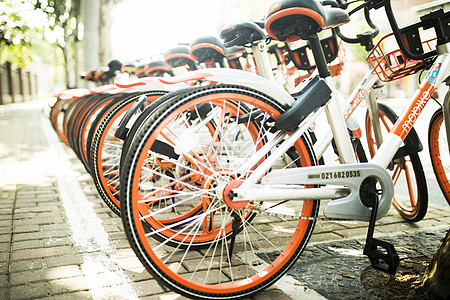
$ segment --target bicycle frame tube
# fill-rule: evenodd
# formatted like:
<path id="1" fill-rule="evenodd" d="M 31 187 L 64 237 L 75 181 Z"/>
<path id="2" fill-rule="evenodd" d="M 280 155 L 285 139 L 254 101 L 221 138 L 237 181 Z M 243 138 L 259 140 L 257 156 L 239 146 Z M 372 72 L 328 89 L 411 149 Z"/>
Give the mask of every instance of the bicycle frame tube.
<path id="1" fill-rule="evenodd" d="M 371 121 L 377 148 L 379 148 L 383 141 L 383 140 L 379 116 L 377 100 L 380 89 L 384 86 L 382 85 L 377 85 L 378 81 L 374 84 L 374 85 L 370 92 L 368 93 L 367 100 L 366 100 L 369 116 Z"/>
<path id="2" fill-rule="evenodd" d="M 239 190 L 244 190 L 249 186 L 258 182 L 261 178 L 272 166 L 275 160 L 286 152 L 306 131 L 323 111 L 326 111 L 329 124 L 333 131 L 333 136 L 329 131 L 327 143 L 323 144 L 324 148 L 328 147 L 332 137 L 335 137 L 336 142 L 342 163 L 356 163 L 356 158 L 354 150 L 348 134 L 343 114 L 337 114 L 332 112 L 338 111 L 342 111 L 339 104 L 338 95 L 328 78 L 328 83 L 332 89 L 333 93 L 332 98 L 326 106 L 322 107 L 305 119 L 296 130 L 267 157 L 252 173 L 239 188 Z M 359 95 L 366 95 L 366 90 L 376 81 L 375 77 L 368 74 L 367 79 L 362 81 L 361 86 L 356 92 L 353 98 L 354 105 L 358 106 L 364 97 Z M 239 173 L 250 166 L 256 165 L 259 160 L 270 152 L 274 144 L 273 142 L 268 147 L 264 147 L 258 150 L 256 154 L 245 163 Z M 354 107 L 351 112 L 353 112 Z"/>
<path id="3" fill-rule="evenodd" d="M 428 72 L 416 91 L 413 97 L 396 122 L 385 140 L 373 158 L 372 162 L 377 164 L 383 167 L 387 167 L 421 113 L 437 87 L 447 78 L 450 73 L 450 54 L 445 53 L 439 56 Z"/>
<path id="4" fill-rule="evenodd" d="M 378 77 L 371 72 L 373 71 L 368 71 L 364 77 L 357 86 L 352 93 L 348 99 L 347 104 L 342 111 L 343 113 L 344 120 L 347 121 L 353 113 L 354 111 L 360 104 L 368 93 L 368 91 L 375 83 Z M 330 128 L 328 128 L 324 134 L 320 137 L 314 145 L 314 150 L 317 160 L 321 158 L 326 150 L 329 146 L 332 140 L 333 136 Z M 340 95 L 336 95 L 337 97 L 341 97 Z"/>
<path id="5" fill-rule="evenodd" d="M 296 130 L 293 131 L 280 145 L 276 146 L 277 142 L 282 140 L 287 134 L 283 132 L 278 133 L 278 134 L 273 141 L 268 143 L 268 147 L 264 146 L 260 149 L 240 168 L 239 168 L 237 173 L 243 172 L 250 167 L 256 165 L 259 160 L 266 155 L 273 149 L 269 156 L 248 176 L 238 189 L 243 190 L 249 186 L 258 182 L 264 175 L 267 171 L 271 169 L 275 161 L 287 151 L 306 131 L 313 123 L 318 116 L 326 109 L 322 107 L 305 119 Z"/>
<path id="6" fill-rule="evenodd" d="M 269 59 L 269 57 L 266 48 L 267 47 L 265 41 L 262 41 L 255 45 L 252 45 L 252 50 L 256 65 L 257 66 L 259 75 L 273 82 L 275 82 L 275 80 Z"/>
<path id="7" fill-rule="evenodd" d="M 341 112 L 340 104 L 338 99 L 338 95 L 331 80 L 331 77 L 327 77 L 326 80 L 332 90 L 332 99 L 328 103 L 325 108 L 326 113 L 328 121 L 332 130 L 341 163 L 356 163 L 356 159 L 354 150 L 349 136 L 347 132 L 347 127 L 344 119 L 342 114 L 335 112 Z"/>

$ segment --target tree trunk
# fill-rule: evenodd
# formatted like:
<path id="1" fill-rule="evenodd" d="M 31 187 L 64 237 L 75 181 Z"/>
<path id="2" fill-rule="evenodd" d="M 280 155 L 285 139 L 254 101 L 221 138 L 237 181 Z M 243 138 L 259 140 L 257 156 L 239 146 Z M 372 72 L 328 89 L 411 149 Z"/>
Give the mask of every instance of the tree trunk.
<path id="1" fill-rule="evenodd" d="M 422 285 L 425 293 L 429 299 L 450 299 L 450 233 L 450 229 L 441 243 L 431 261 L 426 272 L 423 277 L 423 281 Z"/>
<path id="2" fill-rule="evenodd" d="M 4 104 L 3 103 L 3 89 L 2 84 L 3 80 L 2 75 L 3 77 L 2 72 L 2 68 L 3 64 L 2 63 L 2 50 L 4 50 L 0 48 L 0 105 Z"/>
<path id="3" fill-rule="evenodd" d="M 65 45 L 61 47 L 63 53 L 64 63 L 65 82 L 66 88 L 72 88 L 73 86 L 73 61 L 71 53 L 72 48 L 71 47 L 72 44 L 69 36 L 67 33 L 67 28 L 65 31 L 64 37 L 65 41 Z"/>
<path id="4" fill-rule="evenodd" d="M 111 18 L 111 11 L 113 7 L 113 0 L 100 0 L 99 23 L 99 63 L 101 67 L 106 66 L 111 59 L 111 27 L 112 23 Z"/>
<path id="5" fill-rule="evenodd" d="M 74 36 L 73 49 L 74 69 L 74 73 L 75 77 L 74 79 L 75 87 L 79 87 L 80 81 L 80 59 L 79 50 L 80 46 L 79 31 L 80 28 L 79 25 L 81 21 L 81 0 L 72 0 L 73 12 L 74 15 L 76 20 L 74 32 L 75 32 Z"/>
<path id="6" fill-rule="evenodd" d="M 84 35 L 82 45 L 83 43 L 83 71 L 87 72 L 93 68 L 98 68 L 99 64 L 98 58 L 99 40 L 98 36 L 99 20 L 99 0 L 82 0 L 81 3 L 81 13 L 82 11 L 84 29 L 83 34 Z"/>

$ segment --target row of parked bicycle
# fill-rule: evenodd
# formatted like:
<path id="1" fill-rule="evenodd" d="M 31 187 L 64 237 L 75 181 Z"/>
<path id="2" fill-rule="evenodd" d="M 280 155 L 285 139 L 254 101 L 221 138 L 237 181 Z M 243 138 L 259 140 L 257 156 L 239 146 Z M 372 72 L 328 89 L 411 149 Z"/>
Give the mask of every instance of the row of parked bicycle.
<path id="1" fill-rule="evenodd" d="M 200 37 L 188 46 L 180 46 L 165 52 L 164 60 L 137 67 L 112 61 L 106 70 L 87 73 L 85 79 L 104 83 L 121 72 L 136 75 L 136 79 L 90 89 L 75 89 L 62 92 L 51 109 L 49 119 L 62 141 L 71 147 L 92 177 L 103 200 L 122 220 L 131 246 L 148 271 L 171 288 L 188 297 L 207 299 L 245 297 L 271 285 L 290 269 L 306 246 L 318 216 L 319 200 L 328 199 L 324 212 L 326 218 L 369 221 L 366 251 L 373 265 L 392 273 L 399 263 L 393 246 L 382 243 L 372 237 L 375 220 L 386 214 L 392 203 L 403 218 L 413 222 L 420 221 L 426 214 L 428 203 L 426 179 L 418 153 L 422 150 L 420 139 L 412 127 L 413 113 L 399 116 L 388 106 L 377 102 L 383 83 L 430 69 L 419 88 L 419 99 L 426 87 L 429 99 L 447 70 L 434 64 L 439 55 L 432 50 L 443 42 L 438 38 L 420 43 L 423 57 L 412 59 L 404 49 L 384 53 L 380 47 L 389 37 L 399 41 L 395 35 L 388 35 L 375 47 L 373 40 L 379 31 L 370 18 L 370 10 L 383 7 L 391 15 L 390 0 L 366 1 L 347 13 L 348 3 L 341 1 L 281 0 L 269 9 L 265 22 L 238 22 L 224 28 L 218 37 Z M 346 101 L 334 87 L 331 77 L 340 75 L 344 63 L 342 46 L 338 36 L 345 42 L 359 43 L 368 50 L 368 63 L 372 67 Z M 443 122 L 444 114 L 440 108 L 431 119 L 428 140 L 433 167 L 445 197 L 450 204 L 450 188 L 446 171 L 448 148 Z M 351 39 L 340 32 L 339 26 L 350 21 L 349 15 L 362 9 L 371 30 Z M 429 15 L 413 27 L 401 30 L 408 33 L 446 18 L 448 14 L 442 12 Z M 364 98 L 368 102 L 363 131 L 353 113 Z M 316 133 L 314 123 L 324 111 L 330 124 L 328 131 Z M 322 156 L 330 146 L 342 164 L 329 164 Z M 290 43 L 300 40 L 308 42 L 292 50 Z M 330 33 L 320 39 L 317 33 L 323 30 Z M 363 145 L 361 132 L 365 132 L 367 144 Z M 394 31 L 397 25 L 388 19 Z"/>
<path id="2" fill-rule="evenodd" d="M 212 67 L 224 67 L 249 71 L 257 74 L 257 67 L 250 50 L 243 47 L 234 46 L 228 48 L 224 46 L 222 39 L 215 36 L 202 36 L 194 41 L 188 46 L 180 46 L 170 49 L 166 53 L 154 56 L 149 63 L 127 63 L 123 64 L 117 60 L 111 60 L 105 68 L 94 69 L 81 75 L 82 79 L 94 82 L 100 86 L 112 83 L 115 79 L 121 81 L 136 78 L 173 76 L 190 71 Z M 311 64 L 311 53 L 308 53 L 309 47 L 304 45 L 293 50 L 288 44 L 271 42 L 267 50 L 270 57 L 274 74 L 277 78 L 277 83 L 289 90 L 308 77 L 314 68 Z M 344 50 L 334 34 L 321 40 L 327 50 L 327 61 L 335 63 L 331 66 L 333 76 L 339 75 L 345 61 Z M 251 21 L 246 26 L 254 26 Z M 159 58 L 163 56 L 163 60 Z M 338 51 L 339 46 L 341 51 Z"/>
<path id="3" fill-rule="evenodd" d="M 96 89 L 75 89 L 67 90 L 58 95 L 57 101 L 52 107 L 50 119 L 61 139 L 73 149 L 88 171 L 93 177 L 103 199 L 116 214 L 120 215 L 119 202 L 119 157 L 123 156 L 124 140 L 126 149 L 129 132 L 134 133 L 143 121 L 141 116 L 138 122 L 134 121 L 146 108 L 149 104 L 163 95 L 175 90 L 179 92 L 189 87 L 210 85 L 208 80 L 182 80 L 178 83 L 172 83 L 168 76 L 174 76 L 174 72 L 179 74 L 207 68 L 232 68 L 257 73 L 257 64 L 250 48 L 260 45 L 252 45 L 252 29 L 260 34 L 258 41 L 266 41 L 259 24 L 252 22 L 241 22 L 233 25 L 246 32 L 249 36 L 241 38 L 246 46 L 226 48 L 222 40 L 214 36 L 204 36 L 197 39 L 189 46 L 181 46 L 168 50 L 164 55 L 166 61 L 154 61 L 144 65 L 124 64 L 117 60 L 112 60 L 107 67 L 91 71 L 82 78 L 100 84 Z M 315 66 L 311 64 L 308 51 L 308 45 L 292 50 L 288 44 L 276 42 L 271 44 L 267 51 L 274 78 L 278 77 L 278 83 L 287 90 L 309 77 Z M 339 56 L 337 36 L 334 34 L 321 40 L 322 44 L 334 50 L 328 53 L 328 62 L 338 61 L 332 66 L 333 76 L 339 75 L 345 62 L 343 56 Z M 134 84 L 101 84 L 115 78 L 120 78 L 125 73 L 133 78 L 163 77 L 161 81 L 149 81 L 147 86 L 143 88 Z"/>

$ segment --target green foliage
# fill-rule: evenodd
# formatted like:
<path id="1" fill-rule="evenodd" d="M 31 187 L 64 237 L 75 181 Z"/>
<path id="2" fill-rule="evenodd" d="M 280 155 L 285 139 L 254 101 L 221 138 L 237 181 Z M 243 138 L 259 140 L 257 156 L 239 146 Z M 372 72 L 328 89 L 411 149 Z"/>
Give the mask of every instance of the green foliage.
<path id="1" fill-rule="evenodd" d="M 44 27 L 44 31 L 52 33 L 55 37 L 54 42 L 57 46 L 64 47 L 67 42 L 68 37 L 75 35 L 77 13 L 76 8 L 80 4 L 80 0 L 75 1 L 67 0 L 35 0 L 33 5 L 36 11 L 45 14 L 48 20 Z"/>
<path id="2" fill-rule="evenodd" d="M 17 7 L 11 4 L 10 1 L 6 1 L 0 4 L 0 63 L 7 59 L 16 63 L 20 66 L 22 66 L 31 58 L 28 50 L 31 45 L 31 28 L 26 25 L 18 10 L 16 10 Z M 24 1 L 15 1 L 17 5 L 23 5 Z"/>

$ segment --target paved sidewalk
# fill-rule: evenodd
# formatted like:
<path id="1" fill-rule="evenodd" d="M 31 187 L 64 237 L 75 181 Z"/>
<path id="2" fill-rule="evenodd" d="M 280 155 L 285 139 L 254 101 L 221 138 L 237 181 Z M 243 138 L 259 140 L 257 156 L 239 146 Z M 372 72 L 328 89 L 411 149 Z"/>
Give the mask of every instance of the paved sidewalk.
<path id="1" fill-rule="evenodd" d="M 71 149 L 59 142 L 48 121 L 42 113 L 43 102 L 34 101 L 25 103 L 0 106 L 0 299 L 185 299 L 159 285 L 144 269 L 129 246 L 122 228 L 121 220 L 102 202 L 91 179 Z M 352 249 L 360 254 L 358 246 L 364 239 L 367 229 L 367 223 L 354 221 L 320 221 L 316 226 L 311 242 L 305 252 L 305 259 L 301 260 L 286 277 L 274 286 L 257 295 L 252 299 L 298 299 L 296 290 L 302 290 L 306 298 L 351 299 L 340 293 L 339 289 L 323 288 L 324 282 L 342 278 L 341 270 L 330 271 L 321 279 L 316 270 L 322 271 L 324 261 L 334 264 L 333 259 L 347 261 L 346 265 L 351 265 L 351 255 L 330 249 Z M 401 239 L 414 241 L 414 247 L 427 242 L 429 253 L 440 240 L 440 235 L 450 225 L 450 208 L 432 205 L 423 221 L 412 224 L 406 222 L 393 210 L 378 222 L 375 230 L 377 235 L 392 239 L 394 243 L 399 239 L 392 234 L 402 234 Z M 348 286 L 358 289 L 359 274 L 355 273 L 357 282 L 350 282 Z M 366 267 L 370 263 L 365 257 L 359 264 Z M 358 297 L 363 299 L 372 297 L 362 292 Z"/>

